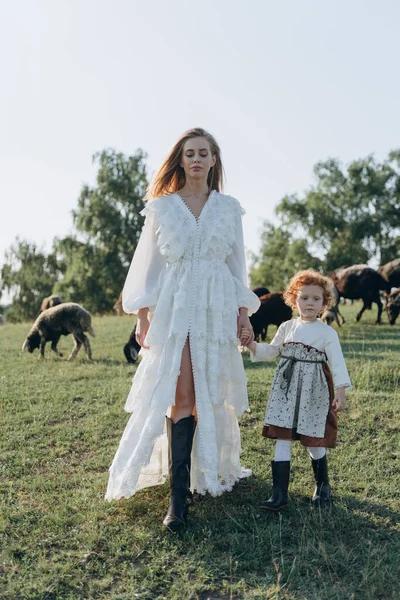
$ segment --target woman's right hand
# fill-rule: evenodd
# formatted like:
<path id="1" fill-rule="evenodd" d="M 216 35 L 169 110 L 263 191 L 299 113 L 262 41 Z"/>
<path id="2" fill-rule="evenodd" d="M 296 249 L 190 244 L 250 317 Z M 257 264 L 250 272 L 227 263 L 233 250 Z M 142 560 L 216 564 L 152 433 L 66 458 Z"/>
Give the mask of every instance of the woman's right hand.
<path id="1" fill-rule="evenodd" d="M 136 335 L 135 335 L 137 343 L 143 348 L 148 349 L 149 347 L 144 344 L 144 340 L 147 334 L 148 330 L 150 326 L 150 323 L 148 319 L 148 310 L 144 313 L 141 308 L 138 313 L 138 317 L 136 325 Z"/>

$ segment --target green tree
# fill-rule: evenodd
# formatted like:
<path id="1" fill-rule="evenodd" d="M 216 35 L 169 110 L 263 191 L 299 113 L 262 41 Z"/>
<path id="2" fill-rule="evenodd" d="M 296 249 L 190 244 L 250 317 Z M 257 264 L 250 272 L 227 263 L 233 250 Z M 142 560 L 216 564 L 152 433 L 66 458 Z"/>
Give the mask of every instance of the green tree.
<path id="1" fill-rule="evenodd" d="M 111 310 L 122 288 L 127 271 L 138 241 L 144 220 L 140 213 L 144 206 L 143 199 L 147 185 L 145 154 L 140 149 L 131 157 L 109 149 L 94 155 L 93 160 L 99 166 L 95 188 L 84 185 L 78 200 L 78 207 L 73 213 L 74 234 L 63 239 L 55 239 L 52 252 L 48 255 L 38 250 L 35 244 L 17 240 L 6 254 L 5 261 L 1 271 L 0 294 L 6 290 L 14 299 L 7 313 L 9 320 L 14 321 L 34 318 L 38 312 L 42 299 L 52 293 L 58 293 L 64 301 L 74 301 L 82 304 L 92 312 L 103 312 Z"/>
<path id="2" fill-rule="evenodd" d="M 290 231 L 296 230 L 297 234 L 315 244 L 319 253 L 325 257 L 323 265 L 325 271 L 329 271 L 342 265 L 368 261 L 375 256 L 381 263 L 394 258 L 393 253 L 400 244 L 400 150 L 390 153 L 388 159 L 379 164 L 372 156 L 351 163 L 345 171 L 336 159 L 318 163 L 313 170 L 317 182 L 301 197 L 294 195 L 284 197 L 275 211 L 282 221 L 282 226 Z"/>
<path id="3" fill-rule="evenodd" d="M 101 248 L 106 252 L 115 251 L 120 257 L 122 263 L 125 267 L 129 265 L 138 241 L 144 220 L 139 213 L 144 207 L 143 200 L 148 182 L 146 172 L 146 154 L 140 149 L 132 156 L 126 156 L 111 149 L 93 155 L 93 159 L 99 166 L 97 177 L 97 185 L 92 188 L 84 184 L 78 200 L 78 209 L 73 211 L 73 221 L 76 229 L 86 242 Z"/>
<path id="4" fill-rule="evenodd" d="M 95 187 L 83 186 L 78 202 L 78 208 L 73 211 L 74 235 L 63 240 L 55 240 L 54 250 L 63 269 L 64 276 L 55 289 L 61 296 L 80 303 L 93 312 L 103 312 L 111 310 L 122 288 L 125 277 L 139 238 L 144 220 L 140 213 L 144 206 L 143 198 L 147 187 L 147 181 L 145 161 L 146 156 L 140 149 L 131 157 L 110 149 L 94 155 L 93 159 L 99 166 Z"/>
<path id="5" fill-rule="evenodd" d="M 291 277 L 299 270 L 309 268 L 321 269 L 321 260 L 312 255 L 309 250 L 306 240 L 302 239 L 296 239 L 287 231 L 281 227 L 277 227 L 265 220 L 264 225 L 264 229 L 261 236 L 262 245 L 258 256 L 253 255 L 253 262 L 250 272 L 251 287 L 265 286 L 272 291 L 282 291 L 285 287 Z"/>
<path id="6" fill-rule="evenodd" d="M 55 252 L 60 258 L 60 265 L 64 276 L 54 285 L 54 293 L 58 294 L 64 299 L 82 304 L 88 310 L 94 313 L 103 313 L 110 310 L 116 298 L 116 290 L 121 290 L 125 277 L 125 269 L 122 267 L 120 257 L 116 251 L 106 251 L 100 247 L 87 243 L 83 243 L 72 237 L 68 237 L 61 240 L 55 240 L 54 247 Z"/>
<path id="7" fill-rule="evenodd" d="M 20 321 L 34 319 L 38 314 L 43 298 L 51 294 L 55 284 L 61 276 L 60 267 L 54 254 L 47 255 L 38 249 L 35 243 L 31 243 L 17 238 L 15 242 L 5 254 L 5 260 L 1 270 L 1 278 L 0 287 L 14 298 L 12 304 L 7 311 L 7 317 L 9 321 Z"/>

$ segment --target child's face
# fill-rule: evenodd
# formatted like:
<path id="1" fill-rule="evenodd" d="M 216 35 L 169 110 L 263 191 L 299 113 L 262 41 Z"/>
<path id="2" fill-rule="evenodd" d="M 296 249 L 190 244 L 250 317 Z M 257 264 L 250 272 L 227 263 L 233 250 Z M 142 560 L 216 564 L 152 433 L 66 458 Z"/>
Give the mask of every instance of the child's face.
<path id="1" fill-rule="evenodd" d="M 315 321 L 323 307 L 323 292 L 322 288 L 316 285 L 307 285 L 301 287 L 297 295 L 296 306 L 301 318 L 306 321 Z"/>

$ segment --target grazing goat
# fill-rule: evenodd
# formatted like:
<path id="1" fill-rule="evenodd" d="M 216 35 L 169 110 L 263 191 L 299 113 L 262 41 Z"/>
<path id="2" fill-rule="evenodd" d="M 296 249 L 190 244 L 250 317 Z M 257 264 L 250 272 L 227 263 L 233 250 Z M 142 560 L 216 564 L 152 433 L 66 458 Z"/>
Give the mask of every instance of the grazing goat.
<path id="1" fill-rule="evenodd" d="M 337 324 L 338 322 L 339 327 L 341 326 L 334 311 L 331 309 L 325 309 L 321 316 L 321 319 L 325 324 L 330 325 L 336 320 Z"/>
<path id="2" fill-rule="evenodd" d="M 122 290 L 117 301 L 116 302 L 113 306 L 114 311 L 116 312 L 117 316 L 121 316 L 125 314 L 123 310 L 122 303 Z"/>
<path id="3" fill-rule="evenodd" d="M 382 276 L 389 284 L 390 288 L 396 288 L 400 286 L 400 257 L 387 263 L 379 268 L 378 271 Z"/>
<path id="4" fill-rule="evenodd" d="M 131 333 L 128 341 L 125 345 L 123 350 L 126 358 L 128 362 L 132 364 L 137 361 L 139 352 L 140 352 L 141 346 L 137 343 L 136 338 L 136 323 Z"/>
<path id="5" fill-rule="evenodd" d="M 44 358 L 45 344 L 51 340 L 51 349 L 59 356 L 64 356 L 57 350 L 57 345 L 61 336 L 72 334 L 75 342 L 74 348 L 68 360 L 74 359 L 83 344 L 85 348 L 89 360 L 93 359 L 89 340 L 85 335 L 85 331 L 94 337 L 95 335 L 91 325 L 91 314 L 81 306 L 75 303 L 64 303 L 48 309 L 41 313 L 36 320 L 23 345 L 22 350 L 28 349 L 28 351 L 32 353 L 34 349 L 41 347 L 39 358 Z"/>
<path id="6" fill-rule="evenodd" d="M 360 320 L 365 310 L 370 307 L 373 301 L 378 305 L 378 312 L 376 324 L 380 324 L 383 307 L 380 297 L 380 290 L 390 292 L 390 286 L 380 273 L 366 265 L 354 265 L 349 267 L 338 269 L 329 275 L 338 290 L 340 297 L 351 299 L 362 299 L 363 306 L 357 315 L 356 320 Z"/>
<path id="7" fill-rule="evenodd" d="M 264 287 L 257 287 L 252 290 L 254 294 L 255 293 L 260 299 L 260 297 L 270 293 L 270 291 L 268 288 Z"/>
<path id="8" fill-rule="evenodd" d="M 62 304 L 62 299 L 57 295 L 51 295 L 48 297 L 44 298 L 41 305 L 39 314 L 48 309 L 49 308 Z"/>
<path id="9" fill-rule="evenodd" d="M 283 298 L 283 293 L 279 292 L 270 293 L 260 297 L 261 305 L 257 312 L 252 315 L 250 319 L 254 331 L 255 339 L 258 341 L 260 337 L 264 342 L 267 334 L 268 325 L 272 324 L 278 326 L 282 323 L 292 318 L 292 310 L 285 302 Z"/>
<path id="10" fill-rule="evenodd" d="M 346 322 L 343 316 L 340 312 L 339 307 L 340 296 L 338 290 L 334 285 L 333 290 L 333 304 L 331 308 L 325 309 L 321 317 L 321 320 L 328 325 L 332 325 L 335 320 L 339 327 Z M 339 315 L 341 319 L 341 323 L 339 320 Z"/>
<path id="11" fill-rule="evenodd" d="M 252 290 L 259 298 L 270 293 L 269 289 L 261 286 L 262 287 L 257 287 Z M 264 327 L 260 332 L 261 338 L 264 342 L 266 338 L 267 331 Z"/>
<path id="12" fill-rule="evenodd" d="M 389 294 L 387 301 L 386 308 L 387 313 L 390 325 L 394 325 L 399 314 L 400 310 L 400 287 Z"/>

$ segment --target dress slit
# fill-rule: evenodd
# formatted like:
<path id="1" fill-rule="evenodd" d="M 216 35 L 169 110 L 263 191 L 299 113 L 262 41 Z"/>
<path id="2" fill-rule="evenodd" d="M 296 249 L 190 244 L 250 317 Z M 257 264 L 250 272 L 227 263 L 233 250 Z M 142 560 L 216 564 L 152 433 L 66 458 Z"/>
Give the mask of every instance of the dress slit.
<path id="1" fill-rule="evenodd" d="M 187 382 L 186 386 L 191 387 L 190 393 L 191 391 L 193 395 L 194 403 L 192 414 L 197 418 L 196 405 L 196 394 L 194 372 L 193 366 L 193 362 L 190 345 L 190 339 L 188 334 L 182 350 L 181 357 L 180 370 L 180 374 L 178 378 L 175 393 L 174 405 L 176 406 L 176 401 L 179 383 L 179 381 L 183 372 L 187 376 L 189 376 L 189 371 L 191 374 L 191 382 Z M 188 355 L 189 356 L 185 357 L 186 346 L 187 348 Z M 183 385 L 183 393 L 185 393 L 185 382 Z M 184 364 L 187 360 L 190 364 Z M 187 394 L 189 391 L 187 389 Z"/>

